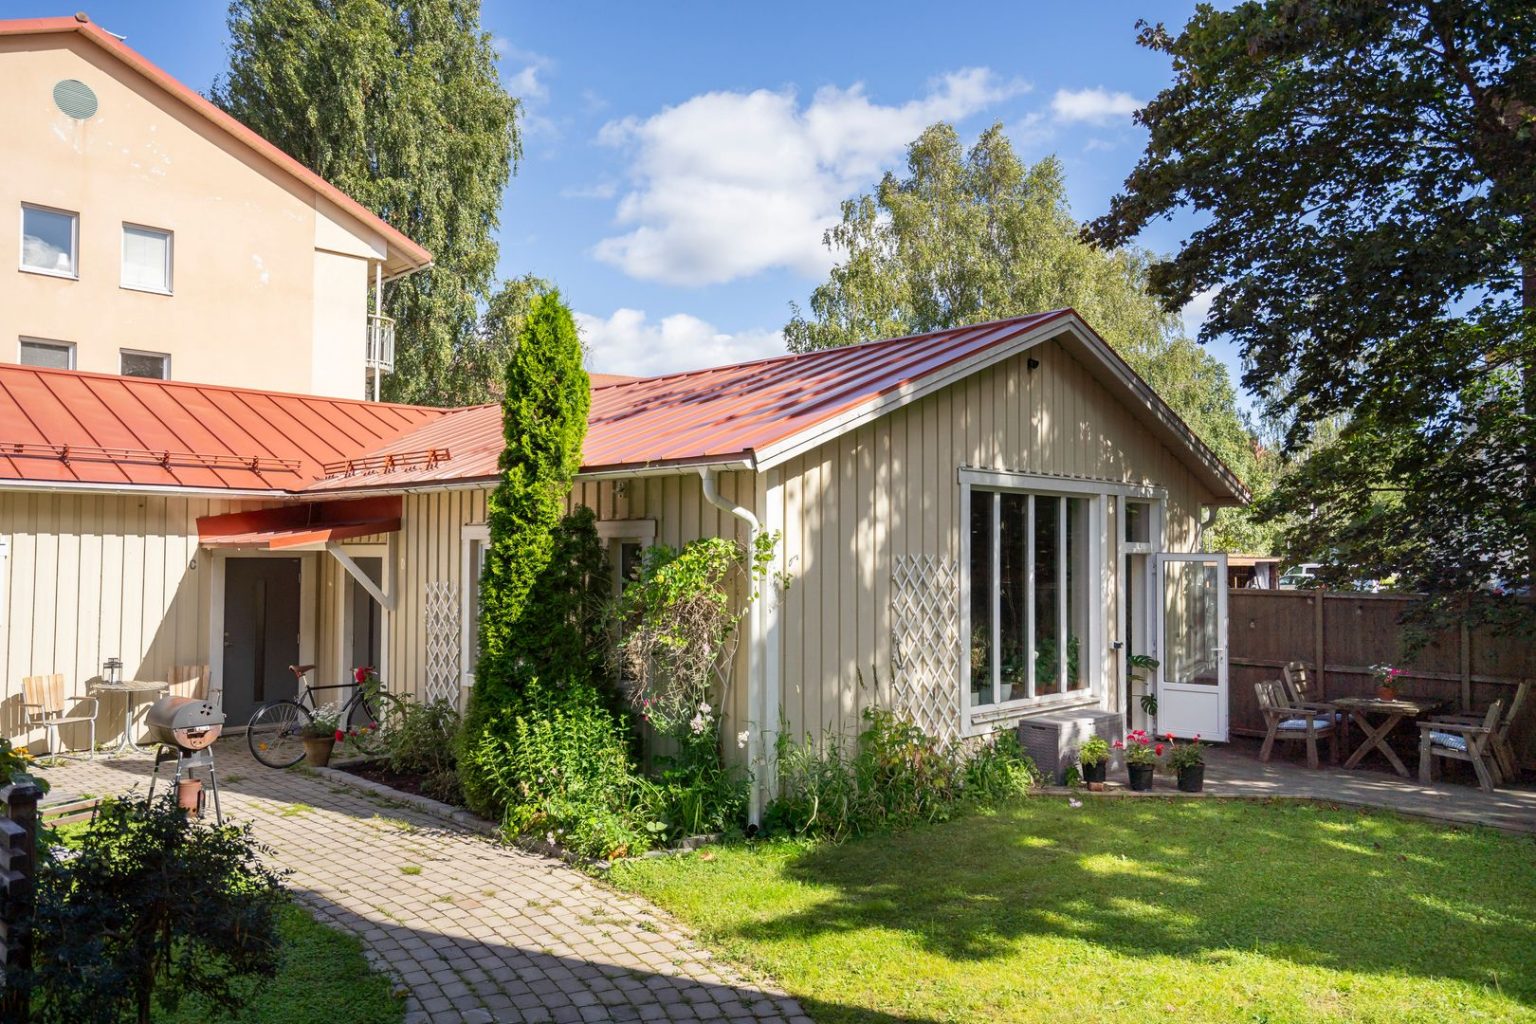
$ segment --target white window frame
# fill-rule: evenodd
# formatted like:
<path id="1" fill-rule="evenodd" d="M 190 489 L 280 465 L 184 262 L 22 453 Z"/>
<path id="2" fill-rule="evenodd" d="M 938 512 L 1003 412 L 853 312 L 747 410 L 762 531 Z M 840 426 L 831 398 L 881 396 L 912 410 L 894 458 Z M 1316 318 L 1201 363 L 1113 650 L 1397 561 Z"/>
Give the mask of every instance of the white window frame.
<path id="1" fill-rule="evenodd" d="M 132 290 L 149 294 L 173 295 L 174 239 L 174 232 L 170 230 L 132 222 L 123 222 L 120 246 L 120 287 L 127 290 Z M 166 241 L 164 263 L 165 288 L 153 288 L 128 283 L 124 278 L 127 265 L 127 242 L 130 230 L 155 233 L 164 236 Z"/>
<path id="2" fill-rule="evenodd" d="M 478 588 L 480 580 L 472 573 L 471 566 L 475 563 L 472 554 L 474 544 L 479 543 L 482 549 L 481 564 L 484 565 L 484 550 L 488 548 L 490 536 L 488 524 L 467 524 L 461 528 L 460 593 L 461 638 L 460 653 L 460 679 L 462 689 L 472 688 L 475 682 L 475 665 L 477 658 L 477 630 L 479 614 Z"/>
<path id="3" fill-rule="evenodd" d="M 67 369 L 74 371 L 77 367 L 77 347 L 75 343 L 61 340 L 22 335 L 18 337 L 17 356 L 17 361 L 19 365 L 36 366 L 37 364 L 26 363 L 22 357 L 24 346 L 29 343 L 49 346 L 62 347 L 68 350 L 68 364 Z"/>
<path id="4" fill-rule="evenodd" d="M 599 538 L 603 543 L 610 565 L 613 592 L 616 597 L 622 589 L 622 546 L 626 543 L 639 543 L 642 549 L 654 546 L 657 533 L 657 524 L 654 519 L 600 520 L 596 525 Z"/>
<path id="5" fill-rule="evenodd" d="M 172 361 L 170 353 L 124 348 L 120 349 L 119 376 L 130 376 L 123 372 L 122 356 L 133 355 L 162 358 L 164 362 L 165 371 L 163 377 L 157 378 L 142 377 L 139 379 L 151 379 L 172 380 Z"/>
<path id="6" fill-rule="evenodd" d="M 1053 709 L 1101 704 L 1105 691 L 1109 653 L 1106 632 L 1110 612 L 1105 606 L 1106 558 L 1121 547 L 1108 535 L 1110 498 L 1123 497 L 1160 502 L 1162 489 L 1137 485 L 968 468 L 960 470 L 960 595 L 961 617 L 960 671 L 954 685 L 961 687 L 962 733 L 968 736 L 990 731 L 1001 721 Z M 969 705 L 971 609 L 971 518 L 973 491 L 989 496 L 1006 492 L 1088 500 L 1087 554 L 1085 567 L 1088 578 L 1088 632 L 1080 652 L 1080 663 L 1088 679 L 1086 688 L 977 706 Z M 1001 697 L 999 647 L 1001 624 L 996 614 L 992 615 L 993 695 Z M 1026 603 L 1027 629 L 1034 634 L 1033 558 L 1029 559 L 1026 587 L 1032 598 Z M 998 543 L 994 541 L 992 574 L 995 592 L 1000 574 Z M 993 537 L 998 537 L 1001 498 L 993 498 Z M 1033 536 L 1034 501 L 1029 502 L 1029 532 Z M 1057 611 L 1061 630 L 1067 630 L 1065 609 Z M 1034 672 L 1028 672 L 1029 690 L 1033 690 Z M 1059 504 L 1058 515 L 1066 515 L 1066 502 Z M 1063 586 L 1057 599 L 1065 603 L 1066 594 Z"/>
<path id="7" fill-rule="evenodd" d="M 80 268 L 80 214 L 76 211 L 72 211 L 40 204 L 24 202 L 20 204 L 18 243 L 18 267 L 22 272 L 54 277 L 67 280 L 78 280 Z M 54 269 L 42 268 L 29 265 L 25 262 L 25 211 L 29 209 L 66 216 L 71 219 L 71 259 L 72 271 L 67 273 Z"/>

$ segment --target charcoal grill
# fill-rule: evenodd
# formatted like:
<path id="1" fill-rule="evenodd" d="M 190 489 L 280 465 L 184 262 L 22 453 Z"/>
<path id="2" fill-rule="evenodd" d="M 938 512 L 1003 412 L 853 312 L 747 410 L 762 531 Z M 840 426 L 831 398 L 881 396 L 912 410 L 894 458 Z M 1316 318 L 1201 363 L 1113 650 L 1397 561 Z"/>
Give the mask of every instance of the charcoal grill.
<path id="1" fill-rule="evenodd" d="M 154 771 L 149 792 L 152 799 L 162 763 L 175 762 L 172 783 L 176 790 L 179 804 L 190 812 L 202 814 L 204 789 L 202 780 L 196 777 L 196 771 L 206 771 L 217 822 L 222 826 L 222 819 L 212 745 L 222 732 L 225 717 L 221 708 L 215 704 L 194 698 L 166 696 L 152 704 L 147 711 L 145 722 L 150 742 L 157 744 Z"/>

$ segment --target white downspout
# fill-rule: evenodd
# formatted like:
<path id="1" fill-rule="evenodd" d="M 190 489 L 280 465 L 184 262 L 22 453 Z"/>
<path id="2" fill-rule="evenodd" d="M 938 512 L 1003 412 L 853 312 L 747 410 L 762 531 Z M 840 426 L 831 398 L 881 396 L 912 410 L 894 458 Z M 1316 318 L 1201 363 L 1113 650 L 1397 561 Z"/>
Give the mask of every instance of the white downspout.
<path id="1" fill-rule="evenodd" d="M 365 326 L 369 335 L 365 338 L 365 354 L 372 347 L 372 335 L 382 314 L 382 260 L 374 263 L 374 320 Z M 369 399 L 378 402 L 381 391 L 381 373 L 375 365 L 369 365 L 368 370 L 369 385 L 371 393 Z"/>
<path id="2" fill-rule="evenodd" d="M 753 603 L 747 620 L 748 634 L 747 642 L 748 664 L 747 668 L 748 750 L 748 765 L 756 765 L 761 761 L 763 725 L 753 729 L 751 718 L 764 710 L 758 706 L 762 702 L 763 686 L 759 677 L 763 671 L 764 652 L 759 649 L 766 634 L 763 625 L 763 611 L 767 603 L 766 594 Z M 718 470 L 700 466 L 698 471 L 701 479 L 703 497 L 712 505 L 747 523 L 749 559 L 754 550 L 757 537 L 761 531 L 761 523 L 751 510 L 721 495 L 718 488 Z M 755 825 L 761 823 L 763 780 L 755 779 L 749 792 L 749 822 Z"/>
<path id="3" fill-rule="evenodd" d="M 1220 510 L 1219 506 L 1209 504 L 1202 506 L 1206 511 L 1204 516 L 1197 521 L 1197 530 L 1195 548 L 1196 552 L 1204 553 L 1204 531 L 1213 524 Z"/>

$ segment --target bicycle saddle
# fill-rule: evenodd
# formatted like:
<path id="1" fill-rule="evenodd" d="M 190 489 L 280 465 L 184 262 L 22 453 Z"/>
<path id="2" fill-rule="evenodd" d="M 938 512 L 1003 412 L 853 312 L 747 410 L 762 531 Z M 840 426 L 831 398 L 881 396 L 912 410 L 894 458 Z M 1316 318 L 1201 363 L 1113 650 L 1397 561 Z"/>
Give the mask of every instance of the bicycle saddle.
<path id="1" fill-rule="evenodd" d="M 301 676 L 315 669 L 316 665 L 311 664 L 309 665 L 290 665 L 289 668 L 296 676 Z"/>

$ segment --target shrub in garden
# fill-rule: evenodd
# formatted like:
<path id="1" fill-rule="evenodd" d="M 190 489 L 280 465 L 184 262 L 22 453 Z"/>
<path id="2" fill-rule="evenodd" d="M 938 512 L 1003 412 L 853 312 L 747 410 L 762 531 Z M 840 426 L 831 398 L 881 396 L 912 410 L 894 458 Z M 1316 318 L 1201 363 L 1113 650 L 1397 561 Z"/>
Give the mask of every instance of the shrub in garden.
<path id="1" fill-rule="evenodd" d="M 389 770 L 398 774 L 419 777 L 424 794 L 452 804 L 464 800 L 457 773 L 457 758 L 462 720 L 458 711 L 448 700 L 440 699 L 421 704 L 404 695 L 385 695 L 386 707 L 382 746 L 384 761 Z"/>
<path id="2" fill-rule="evenodd" d="M 658 734 L 670 740 L 670 751 L 655 758 L 661 772 L 647 790 L 649 812 L 664 825 L 669 838 L 737 828 L 745 819 L 748 780 L 745 772 L 723 764 L 719 709 L 729 702 L 740 624 L 765 583 L 777 535 L 759 534 L 751 551 L 723 537 L 692 541 L 679 552 L 661 544 L 648 549 L 637 578 L 627 586 L 616 608 L 620 635 L 618 655 L 634 709 Z M 749 584 L 745 600 L 736 600 L 740 583 Z"/>
<path id="3" fill-rule="evenodd" d="M 1037 770 L 1012 733 L 1001 733 L 973 748 L 944 743 L 925 733 L 902 713 L 870 706 L 864 710 L 866 726 L 852 747 L 841 733 L 830 732 L 818 746 L 810 737 L 798 745 L 781 733 L 778 749 L 779 798 L 766 810 L 765 823 L 771 830 L 838 840 L 851 835 L 946 820 L 964 805 L 984 806 L 1024 794 L 1040 781 Z"/>
<path id="4" fill-rule="evenodd" d="M 104 801 L 69 857 L 43 864 L 38 880 L 33 987 L 34 1019 L 79 1024 L 114 1024 L 127 1019 L 147 1024 L 155 1004 L 172 1009 L 185 993 L 198 993 L 210 1003 L 236 1008 L 250 995 L 253 979 L 274 975 L 279 963 L 278 911 L 286 899 L 278 876 L 258 861 L 259 847 L 247 828 L 210 826 L 188 816 L 170 795 L 154 802 Z"/>
<path id="5" fill-rule="evenodd" d="M 557 684 L 534 679 L 526 684 L 517 704 L 462 750 L 463 778 L 483 779 L 485 787 L 477 799 L 497 801 L 492 810 L 501 817 L 509 834 L 544 837 L 585 856 L 606 857 L 642 852 L 655 835 L 638 807 L 642 785 L 630 761 L 628 736 L 594 684 L 578 675 Z"/>

